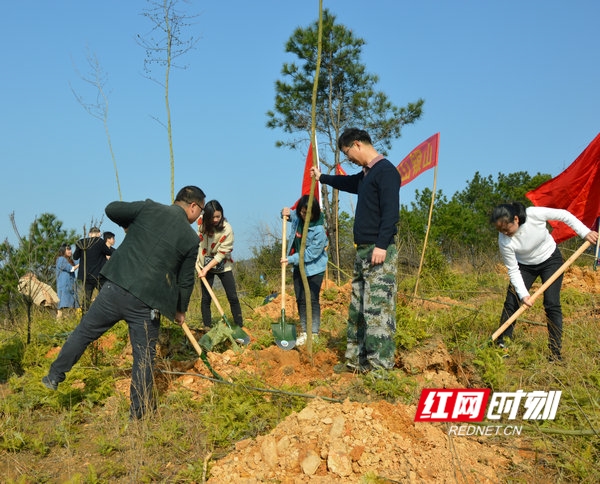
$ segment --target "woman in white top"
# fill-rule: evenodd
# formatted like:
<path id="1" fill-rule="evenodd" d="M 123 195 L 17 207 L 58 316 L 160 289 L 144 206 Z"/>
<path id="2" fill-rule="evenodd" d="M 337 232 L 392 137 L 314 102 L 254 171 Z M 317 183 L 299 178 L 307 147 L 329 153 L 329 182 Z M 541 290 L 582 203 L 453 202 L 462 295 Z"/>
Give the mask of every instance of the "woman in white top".
<path id="1" fill-rule="evenodd" d="M 494 208 L 490 220 L 499 232 L 498 242 L 501 255 L 508 270 L 510 282 L 500 321 L 501 326 L 518 309 L 521 303 L 531 307 L 529 290 L 537 277 L 541 277 L 542 283 L 551 277 L 563 264 L 563 258 L 555 242 L 547 228 L 547 222 L 551 220 L 565 222 L 583 239 L 595 244 L 598 239 L 598 233 L 589 229 L 567 210 L 542 207 L 530 207 L 526 209 L 523 204 L 515 202 L 510 204 L 502 204 Z M 560 298 L 562 274 L 548 288 L 543 295 L 544 307 L 548 322 L 550 361 L 561 361 L 562 331 L 562 312 Z M 497 344 L 503 348 L 505 338 L 512 339 L 514 327 L 513 322 L 497 340 Z"/>

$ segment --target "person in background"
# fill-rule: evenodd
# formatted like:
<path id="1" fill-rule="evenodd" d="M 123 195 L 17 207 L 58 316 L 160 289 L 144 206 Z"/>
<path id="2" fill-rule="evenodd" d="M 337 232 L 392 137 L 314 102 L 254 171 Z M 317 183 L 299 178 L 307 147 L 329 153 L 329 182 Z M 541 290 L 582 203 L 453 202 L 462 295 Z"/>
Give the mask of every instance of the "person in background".
<path id="1" fill-rule="evenodd" d="M 59 299 L 55 290 L 49 285 L 39 280 L 32 271 L 28 272 L 19 279 L 18 290 L 22 295 L 31 300 L 32 303 L 38 306 L 53 309 L 53 310 L 58 308 Z"/>
<path id="2" fill-rule="evenodd" d="M 598 233 L 591 230 L 569 212 L 565 210 L 542 207 L 532 207 L 526 208 L 522 203 L 515 202 L 497 205 L 491 213 L 490 221 L 499 232 L 498 243 L 501 256 L 507 268 L 510 281 L 500 320 L 500 327 L 504 324 L 522 303 L 529 307 L 534 303 L 530 301 L 529 289 L 539 276 L 544 284 L 563 264 L 563 259 L 559 249 L 547 228 L 547 221 L 554 220 L 566 223 L 582 238 L 594 244 L 598 241 Z M 560 292 L 563 278 L 561 274 L 543 293 L 543 302 L 546 315 L 549 337 L 550 361 L 562 361 L 561 349 L 562 345 L 562 311 L 560 299 Z M 496 344 L 503 349 L 507 339 L 513 339 L 514 322 L 497 338 Z"/>
<path id="3" fill-rule="evenodd" d="M 399 218 L 399 194 L 401 182 L 399 173 L 395 166 L 375 149 L 367 131 L 351 128 L 344 131 L 338 140 L 338 148 L 349 160 L 362 168 L 359 173 L 352 175 L 324 175 L 315 167 L 311 168 L 312 176 L 323 183 L 346 192 L 357 194 L 357 202 L 353 229 L 354 241 L 357 246 L 348 319 L 346 356 L 346 362 L 335 365 L 334 371 L 339 373 L 347 371 L 362 372 L 393 369 L 395 362 L 395 349 L 397 282 L 397 252 L 395 240 Z"/>
<path id="4" fill-rule="evenodd" d="M 238 298 L 233 271 L 233 260 L 231 255 L 234 248 L 234 236 L 233 229 L 224 216 L 223 206 L 216 200 L 211 200 L 205 204 L 204 214 L 198 229 L 199 249 L 196 267 L 199 278 L 204 277 L 210 286 L 213 286 L 215 275 L 218 276 L 227 296 L 234 323 L 240 327 L 244 326 L 241 306 Z M 201 310 L 204 326 L 208 328 L 212 327 L 211 304 L 211 296 L 204 284 L 202 284 L 202 295 Z"/>
<path id="5" fill-rule="evenodd" d="M 327 237 L 324 227 L 324 220 L 318 202 L 314 199 L 311 212 L 308 217 L 309 223 L 304 255 L 304 264 L 310 292 L 313 340 L 315 340 L 319 332 L 321 311 L 320 306 L 320 292 L 327 264 L 328 258 L 326 251 L 327 243 Z M 282 208 L 282 216 L 289 217 L 292 229 L 290 236 L 292 240 L 288 245 L 289 249 L 288 257 L 281 259 L 282 263 L 293 264 L 293 283 L 302 331 L 296 340 L 296 345 L 300 346 L 305 344 L 307 337 L 307 322 L 306 297 L 299 264 L 301 243 L 303 231 L 307 218 L 308 195 L 304 195 L 298 200 L 295 212 L 288 207 Z"/>
<path id="6" fill-rule="evenodd" d="M 64 344 L 46 376 L 41 381 L 48 389 L 57 390 L 59 383 L 65 380 L 66 374 L 80 358 L 89 344 L 96 340 L 118 322 L 124 319 L 128 326 L 133 358 L 130 392 L 130 420 L 141 419 L 155 408 L 153 392 L 153 365 L 159 332 L 161 314 L 181 325 L 185 322 L 186 313 L 195 282 L 195 263 L 198 251 L 198 236 L 191 226 L 203 212 L 205 193 L 197 186 L 186 186 L 179 191 L 172 205 L 166 205 L 149 200 L 132 202 L 113 201 L 104 209 L 108 218 L 125 230 L 126 234 L 123 241 L 101 271 L 107 280 L 87 312 Z"/>
<path id="7" fill-rule="evenodd" d="M 114 233 L 109 231 L 105 231 L 103 235 L 104 241 L 106 245 L 111 253 L 112 254 L 116 250 L 114 247 L 115 243 L 115 235 Z M 107 261 L 108 259 L 111 256 L 107 256 Z"/>
<path id="8" fill-rule="evenodd" d="M 109 250 L 111 255 L 116 249 L 114 248 L 115 242 L 115 234 L 109 231 L 105 231 L 103 235 L 104 241 Z M 107 255 L 102 263 L 101 261 L 99 280 L 100 288 L 104 284 L 106 280 L 101 272 L 102 268 L 105 264 L 110 258 L 110 255 Z"/>
<path id="9" fill-rule="evenodd" d="M 64 244 L 60 246 L 56 260 L 55 268 L 56 274 L 57 293 L 59 300 L 57 307 L 57 319 L 61 318 L 63 314 L 63 309 L 72 308 L 79 308 L 79 304 L 77 296 L 75 273 L 79 265 L 75 263 L 72 256 L 72 249 L 70 245 Z"/>
<path id="10" fill-rule="evenodd" d="M 82 284 L 84 289 L 83 312 L 87 311 L 90 305 L 93 295 L 95 289 L 99 290 L 101 285 L 100 280 L 100 271 L 106 262 L 107 258 L 111 256 L 111 251 L 104 242 L 101 236 L 101 231 L 96 227 L 92 227 L 88 233 L 88 237 L 78 240 L 76 244 L 76 249 L 73 255 L 74 259 L 79 261 L 79 270 L 77 274 L 77 278 Z"/>

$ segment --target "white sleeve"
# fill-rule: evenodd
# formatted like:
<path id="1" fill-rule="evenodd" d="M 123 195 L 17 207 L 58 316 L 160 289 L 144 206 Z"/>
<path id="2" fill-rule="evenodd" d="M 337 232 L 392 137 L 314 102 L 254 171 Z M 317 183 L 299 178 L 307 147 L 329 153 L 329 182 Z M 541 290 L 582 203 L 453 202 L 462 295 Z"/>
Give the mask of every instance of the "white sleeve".
<path id="1" fill-rule="evenodd" d="M 515 254 L 513 249 L 502 243 L 501 238 L 499 238 L 499 247 L 502 258 L 507 269 L 511 284 L 512 284 L 520 300 L 530 295 L 523 280 Z"/>
<path id="2" fill-rule="evenodd" d="M 544 207 L 543 210 L 544 217 L 548 220 L 554 220 L 562 222 L 566 224 L 577 233 L 578 236 L 584 239 L 591 230 L 586 226 L 576 217 L 568 211 L 563 209 L 557 209 Z"/>

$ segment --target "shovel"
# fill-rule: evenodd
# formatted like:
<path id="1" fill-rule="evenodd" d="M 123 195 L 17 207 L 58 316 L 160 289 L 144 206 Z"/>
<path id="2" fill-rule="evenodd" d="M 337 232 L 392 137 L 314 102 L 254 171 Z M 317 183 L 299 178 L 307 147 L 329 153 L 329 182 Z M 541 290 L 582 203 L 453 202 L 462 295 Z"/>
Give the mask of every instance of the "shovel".
<path id="1" fill-rule="evenodd" d="M 532 305 L 536 299 L 545 292 L 545 291 L 575 260 L 590 246 L 590 242 L 586 241 L 582 245 L 568 260 L 564 262 L 560 268 L 536 290 L 529 300 Z M 527 310 L 529 306 L 522 304 L 518 310 L 504 323 L 494 332 L 491 338 L 492 342 L 496 340 L 521 314 Z"/>
<path id="2" fill-rule="evenodd" d="M 287 325 L 285 321 L 285 272 L 286 264 L 282 262 L 281 285 L 281 319 L 279 323 L 272 324 L 272 330 L 275 341 L 278 347 L 284 350 L 290 350 L 295 347 L 296 341 L 296 329 L 295 325 Z M 287 216 L 283 216 L 282 239 L 282 258 L 286 258 L 286 234 Z"/>
<path id="3" fill-rule="evenodd" d="M 202 349 L 195 338 L 187 324 L 188 323 L 182 322 L 181 326 L 184 332 L 201 359 L 214 377 L 220 380 L 224 380 L 212 367 L 207 357 L 205 352 L 202 351 Z"/>
<path id="4" fill-rule="evenodd" d="M 250 341 L 250 336 L 240 327 L 234 324 L 233 327 L 228 320 L 214 292 L 205 277 L 201 277 L 203 283 L 210 295 L 227 327 L 231 333 L 231 337 L 234 341 L 234 344 L 239 343 L 244 345 L 248 345 Z M 213 328 L 201 338 L 200 343 L 201 345 L 210 350 L 218 342 L 213 338 L 211 338 L 211 334 L 217 328 Z"/>

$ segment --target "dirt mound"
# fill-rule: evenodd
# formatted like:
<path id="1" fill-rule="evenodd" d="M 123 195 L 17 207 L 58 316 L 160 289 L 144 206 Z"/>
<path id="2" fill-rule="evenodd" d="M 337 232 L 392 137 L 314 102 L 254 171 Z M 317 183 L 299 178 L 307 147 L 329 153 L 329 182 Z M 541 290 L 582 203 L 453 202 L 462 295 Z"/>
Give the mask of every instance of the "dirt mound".
<path id="1" fill-rule="evenodd" d="M 271 482 L 294 483 L 310 482 L 325 483 L 355 483 L 368 476 L 401 482 L 498 482 L 507 471 L 511 461 L 519 458 L 515 450 L 495 444 L 493 440 L 449 436 L 445 424 L 414 423 L 415 407 L 379 401 L 337 403 L 333 402 L 361 377 L 350 374 L 336 375 L 332 367 L 344 357 L 333 348 L 320 348 L 310 356 L 305 346 L 285 351 L 274 345 L 260 350 L 245 347 L 241 351 L 209 352 L 208 357 L 212 368 L 226 380 L 234 380 L 241 373 L 252 374 L 264 382 L 264 388 L 307 387 L 309 382 L 319 381 L 324 383 L 308 392 L 318 398 L 308 400 L 307 405 L 302 411 L 290 415 L 268 434 L 238 442 L 234 451 L 210 465 L 210 483 L 233 482 L 248 483 Z M 459 388 L 467 385 L 461 367 L 440 339 L 434 339 L 424 346 L 398 354 L 396 376 L 411 375 L 417 383 L 416 393 L 425 387 L 446 388 Z M 183 387 L 193 392 L 198 400 L 215 383 L 206 365 L 200 359 L 187 362 L 163 362 L 169 369 L 183 374 L 162 382 L 162 391 Z M 346 311 L 350 296 L 350 284 L 340 287 L 330 284 L 322 295 L 322 309 Z M 280 318 L 281 301 L 280 297 L 255 311 L 276 321 Z M 296 315 L 295 298 L 286 297 L 286 315 Z M 452 299 L 423 303 L 432 306 L 452 304 Z M 122 380 L 117 386 L 125 394 L 128 390 L 128 380 Z"/>
<path id="2" fill-rule="evenodd" d="M 210 483 L 234 482 L 239 483 L 279 482 L 356 483 L 365 475 L 377 476 L 396 482 L 497 482 L 510 463 L 511 457 L 504 448 L 493 445 L 483 446 L 475 440 L 448 437 L 442 426 L 413 423 L 415 409 L 399 404 L 395 405 L 385 402 L 362 404 L 346 401 L 342 403 L 329 403 L 318 399 L 309 403 L 301 412 L 291 414 L 268 435 L 239 442 L 235 451 L 212 465 Z"/>
<path id="3" fill-rule="evenodd" d="M 600 268 L 594 271 L 593 267 L 585 266 L 578 266 L 570 265 L 563 274 L 563 280 L 562 287 L 574 288 L 582 292 L 593 294 L 600 294 Z M 508 282 L 508 276 L 506 273 L 506 268 L 502 265 L 498 264 L 496 268 L 498 273 L 505 274 Z M 532 287 L 532 291 L 537 289 L 541 284 L 539 277 Z"/>
<path id="4" fill-rule="evenodd" d="M 401 482 L 498 482 L 513 458 L 512 451 L 477 439 L 449 436 L 444 425 L 414 423 L 415 407 L 385 402 L 359 403 L 347 400 L 340 404 L 315 397 L 301 412 L 291 414 L 267 435 L 238 442 L 235 450 L 224 458 L 212 463 L 209 483 L 234 482 L 244 483 L 275 482 L 356 483 L 361 477 L 370 475 Z M 223 353 L 209 353 L 209 359 L 214 369 L 225 378 L 234 378 L 240 371 L 260 375 L 266 386 L 280 387 L 320 380 L 329 382 L 311 391 L 315 395 L 332 398 L 332 392 L 360 377 L 351 374 L 335 375 L 332 367 L 338 360 L 336 353 L 328 349 L 316 352 L 311 361 L 304 347 L 287 352 L 273 346 L 260 350 L 245 349 L 241 354 L 230 350 Z M 421 387 L 462 387 L 456 375 L 457 364 L 440 340 L 432 340 L 427 346 L 401 355 L 399 361 L 401 367 L 415 376 Z M 210 376 L 210 371 L 198 360 L 191 368 L 179 368 L 190 373 L 172 380 L 171 386 L 183 386 L 195 392 L 198 399 L 214 382 L 197 377 L 194 373 Z"/>
<path id="5" fill-rule="evenodd" d="M 300 413 L 293 413 L 268 434 L 237 443 L 235 451 L 211 465 L 211 483 L 230 482 L 253 483 L 272 481 L 296 483 L 307 482 L 358 482 L 362 475 L 375 475 L 396 481 L 425 482 L 497 482 L 512 458 L 508 450 L 469 438 L 448 436 L 443 424 L 414 424 L 415 407 L 381 401 L 364 403 L 346 401 L 340 403 L 314 398 Z M 333 367 L 340 357 L 330 349 L 321 349 L 310 358 L 304 346 L 288 352 L 272 346 L 261 350 L 245 349 L 241 352 L 208 353 L 213 368 L 226 379 L 233 378 L 242 371 L 256 375 L 269 387 L 279 388 L 291 385 L 305 385 L 311 381 L 327 382 L 309 392 L 320 397 L 335 398 L 340 390 L 360 377 L 351 374 L 335 375 Z M 441 340 L 432 340 L 427 346 L 399 356 L 399 366 L 416 377 L 419 387 L 462 387 L 456 374 L 457 365 Z M 205 365 L 199 360 L 195 362 L 180 362 L 172 369 L 188 373 L 171 380 L 170 388 L 183 386 L 195 393 L 199 399 L 214 382 L 196 375 L 212 376 Z M 127 384 L 117 385 L 122 391 L 126 391 Z"/>
<path id="6" fill-rule="evenodd" d="M 233 350 L 228 350 L 222 353 L 208 353 L 208 359 L 213 369 L 221 376 L 227 380 L 233 379 L 241 373 L 252 374 L 264 382 L 266 386 L 279 388 L 283 386 L 304 386 L 308 382 L 331 377 L 333 373 L 333 367 L 338 361 L 337 355 L 332 350 L 321 350 L 313 354 L 312 364 L 304 347 L 299 350 L 285 351 L 276 346 L 272 346 L 261 350 L 254 350 L 246 349 L 241 353 L 236 354 Z M 191 375 L 178 378 L 171 384 L 181 385 L 200 395 L 208 388 L 214 384 L 211 380 L 199 378 L 191 373 L 201 374 L 207 377 L 212 377 L 211 372 L 201 360 L 197 360 L 190 369 L 186 362 L 170 362 L 170 370 L 187 372 Z M 319 389 L 312 392 L 321 396 L 331 396 L 331 389 Z"/>
<path id="7" fill-rule="evenodd" d="M 434 339 L 423 347 L 401 352 L 396 366 L 400 366 L 407 374 L 413 375 L 419 384 L 427 387 L 448 388 L 460 388 L 465 385 L 461 384 L 457 375 L 459 371 L 460 366 L 449 353 L 443 342 L 438 339 Z"/>
<path id="8" fill-rule="evenodd" d="M 563 287 L 569 287 L 574 288 L 582 292 L 593 294 L 600 294 L 600 270 L 593 271 L 595 270 L 592 268 L 586 267 L 570 266 L 565 273 L 563 277 Z"/>
<path id="9" fill-rule="evenodd" d="M 334 311 L 337 313 L 347 313 L 348 307 L 350 301 L 351 287 L 350 282 L 342 286 L 337 286 L 332 280 L 325 280 L 322 287 L 320 300 L 322 313 L 326 310 Z M 254 313 L 261 317 L 266 317 L 276 322 L 281 316 L 281 293 L 275 298 L 265 305 L 254 309 Z M 293 293 L 286 292 L 285 305 L 285 312 L 287 318 L 298 319 L 298 314 L 295 297 Z"/>

